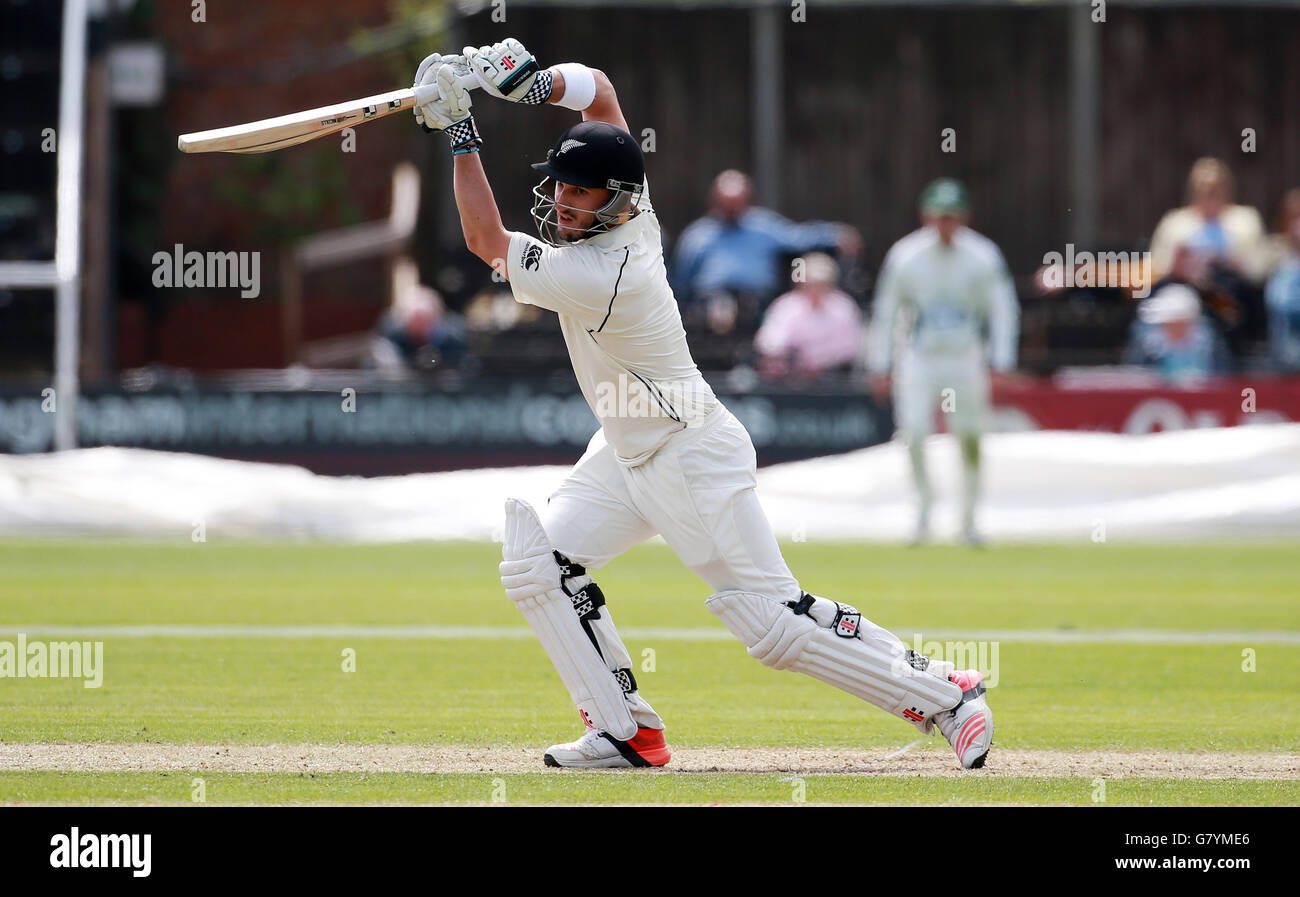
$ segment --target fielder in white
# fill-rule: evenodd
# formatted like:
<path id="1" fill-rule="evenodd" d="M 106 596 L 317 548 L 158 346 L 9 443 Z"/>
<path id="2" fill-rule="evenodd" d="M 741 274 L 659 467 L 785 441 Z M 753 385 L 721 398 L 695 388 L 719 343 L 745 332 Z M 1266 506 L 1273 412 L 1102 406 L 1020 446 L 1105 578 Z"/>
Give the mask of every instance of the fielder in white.
<path id="1" fill-rule="evenodd" d="M 995 243 L 967 227 L 970 206 L 961 183 L 944 178 L 929 184 L 919 200 L 923 226 L 895 243 L 885 257 L 875 297 L 867 360 L 877 398 L 885 398 L 890 392 L 889 370 L 901 318 L 904 346 L 891 383 L 896 427 L 908 450 L 919 506 L 914 543 L 927 538 L 932 497 L 924 459 L 924 438 L 934 432 L 936 411 L 943 411 L 948 430 L 959 438 L 963 463 L 962 524 L 965 540 L 974 546 L 982 543 L 975 524 L 975 508 L 979 492 L 980 436 L 987 424 L 990 402 L 990 363 L 995 372 L 1009 372 L 1016 366 L 1019 308 L 1008 269 Z"/>
<path id="2" fill-rule="evenodd" d="M 639 693 L 628 652 L 617 633 L 603 594 L 589 573 L 658 532 L 684 563 L 717 590 L 706 605 L 765 665 L 808 673 L 929 731 L 937 725 L 965 767 L 980 767 L 990 747 L 993 726 L 981 674 L 918 655 L 849 606 L 805 593 L 787 567 L 755 494 L 755 451 L 744 427 L 715 397 L 690 357 L 676 301 L 666 279 L 660 227 L 650 200 L 640 147 L 629 132 L 612 85 L 603 73 L 571 62 L 543 70 L 520 43 L 512 39 L 452 56 L 431 55 L 421 64 L 416 83 L 438 83 L 441 98 L 416 110 L 418 121 L 448 134 L 454 158 L 454 189 L 467 246 L 472 252 L 507 275 L 517 300 L 557 312 L 579 385 L 601 425 L 582 458 L 539 513 L 522 500 L 507 501 L 501 577 L 507 594 L 530 624 L 570 692 L 589 731 L 577 741 L 547 748 L 545 764 L 568 767 L 658 767 L 670 762 L 662 719 Z M 551 103 L 582 112 L 583 122 L 563 132 L 541 164 L 533 214 L 542 239 L 505 230 L 478 154 L 483 145 L 470 112 L 471 98 L 458 79 L 471 70 L 486 93 L 521 104 Z"/>

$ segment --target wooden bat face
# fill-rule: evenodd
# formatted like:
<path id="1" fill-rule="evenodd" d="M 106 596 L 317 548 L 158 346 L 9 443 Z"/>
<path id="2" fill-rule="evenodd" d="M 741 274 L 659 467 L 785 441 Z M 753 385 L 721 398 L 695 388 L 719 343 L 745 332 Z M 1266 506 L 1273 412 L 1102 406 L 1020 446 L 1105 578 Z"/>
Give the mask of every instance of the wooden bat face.
<path id="1" fill-rule="evenodd" d="M 415 90 L 405 89 L 263 120 L 217 129 L 181 135 L 178 139 L 178 148 L 185 153 L 228 152 L 247 154 L 269 152 L 333 134 L 345 128 L 414 108 L 417 103 Z"/>

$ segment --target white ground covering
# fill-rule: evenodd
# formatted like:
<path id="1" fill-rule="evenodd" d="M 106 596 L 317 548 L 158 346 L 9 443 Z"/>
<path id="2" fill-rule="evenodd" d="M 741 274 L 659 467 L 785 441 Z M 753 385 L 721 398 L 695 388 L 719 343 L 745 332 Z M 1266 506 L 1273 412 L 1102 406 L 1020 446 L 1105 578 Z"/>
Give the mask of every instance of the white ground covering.
<path id="1" fill-rule="evenodd" d="M 91 535 L 188 540 L 201 521 L 207 538 L 290 538 L 356 541 L 487 539 L 499 536 L 503 500 L 516 495 L 540 505 L 568 470 L 560 466 L 476 470 L 368 479 L 318 476 L 300 468 L 133 449 L 97 448 L 56 455 L 0 455 L 0 536 Z M 985 438 L 985 496 L 980 521 L 990 540 L 1020 541 L 1290 539 L 1300 537 L 1300 423 L 1179 431 L 1142 436 L 1051 431 L 996 434 Z M 905 450 L 895 442 L 851 453 L 765 468 L 759 471 L 759 496 L 782 540 L 900 540 L 910 536 L 914 512 Z M 926 446 L 937 495 L 933 527 L 938 538 L 952 538 L 956 530 L 959 461 L 955 442 L 941 435 Z"/>

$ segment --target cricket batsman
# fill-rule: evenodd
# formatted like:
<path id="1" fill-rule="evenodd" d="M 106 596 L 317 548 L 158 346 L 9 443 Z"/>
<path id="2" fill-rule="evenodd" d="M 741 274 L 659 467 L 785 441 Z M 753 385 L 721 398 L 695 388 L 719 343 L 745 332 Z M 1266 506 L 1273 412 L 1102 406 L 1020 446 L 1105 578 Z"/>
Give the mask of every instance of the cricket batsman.
<path id="1" fill-rule="evenodd" d="M 601 425 L 582 457 L 539 512 L 522 500 L 507 500 L 500 576 L 507 595 L 527 620 L 563 680 L 588 730 L 580 739 L 546 749 L 544 763 L 562 767 L 661 767 L 671 760 L 662 718 L 639 692 L 631 661 L 592 572 L 657 533 L 715 592 L 705 604 L 761 663 L 808 674 L 911 722 L 927 734 L 937 725 L 967 769 L 983 766 L 994 730 L 981 673 L 908 651 L 897 637 L 865 620 L 854 607 L 804 592 L 789 570 L 755 494 L 755 452 L 745 428 L 715 396 L 689 354 L 678 306 L 666 278 L 660 226 L 650 199 L 641 149 L 628 128 L 611 81 L 601 72 L 573 62 L 543 69 L 519 41 L 510 39 L 451 56 L 431 55 L 419 67 L 416 84 L 438 84 L 440 98 L 417 109 L 417 121 L 448 136 L 454 167 L 454 193 L 469 251 L 507 276 L 516 300 L 556 312 L 579 386 Z M 552 103 L 581 113 L 582 121 L 560 134 L 541 163 L 532 212 L 540 238 L 505 230 L 479 156 L 484 149 L 462 78 L 471 71 L 483 93 L 522 106 Z"/>
<path id="2" fill-rule="evenodd" d="M 980 436 L 985 428 L 990 406 L 990 364 L 996 372 L 1011 372 L 1016 363 L 1019 309 L 1012 281 L 1000 251 L 992 241 L 967 227 L 970 206 L 964 186 L 953 179 L 939 179 L 928 185 L 920 196 L 919 209 L 923 226 L 894 243 L 885 257 L 875 296 L 867 359 L 875 395 L 882 401 L 890 395 L 889 373 L 901 311 L 905 345 L 892 377 L 892 398 L 898 434 L 906 443 L 919 506 L 913 543 L 923 542 L 928 534 L 932 496 L 924 458 L 924 438 L 934 432 L 936 411 L 943 411 L 948 430 L 959 437 L 963 467 L 962 528 L 965 541 L 974 546 L 982 543 L 974 521 L 980 474 Z"/>

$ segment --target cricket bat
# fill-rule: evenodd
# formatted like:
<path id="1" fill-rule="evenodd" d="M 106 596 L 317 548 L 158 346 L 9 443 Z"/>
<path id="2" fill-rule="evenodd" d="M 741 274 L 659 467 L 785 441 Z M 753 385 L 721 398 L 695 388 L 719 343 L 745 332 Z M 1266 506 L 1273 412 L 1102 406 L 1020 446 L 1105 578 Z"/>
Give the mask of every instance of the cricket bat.
<path id="1" fill-rule="evenodd" d="M 436 83 L 372 96 L 268 119 L 216 129 L 180 135 L 177 142 L 180 150 L 187 153 L 228 152 L 249 154 L 273 151 L 330 135 L 352 126 L 380 118 L 436 100 L 440 94 Z M 461 77 L 461 83 L 468 88 L 477 87 L 477 82 L 472 74 Z"/>

